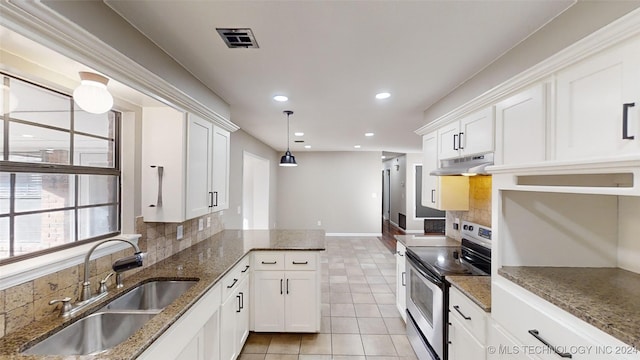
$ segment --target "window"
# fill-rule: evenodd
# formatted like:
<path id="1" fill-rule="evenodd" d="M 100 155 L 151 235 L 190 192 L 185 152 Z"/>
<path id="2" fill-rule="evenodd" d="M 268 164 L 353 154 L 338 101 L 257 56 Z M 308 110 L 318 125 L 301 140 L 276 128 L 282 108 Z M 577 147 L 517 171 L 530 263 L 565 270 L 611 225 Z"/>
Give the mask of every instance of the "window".
<path id="1" fill-rule="evenodd" d="M 87 113 L 77 107 L 71 97 L 11 76 L 0 73 L 2 95 L 0 101 L 0 264 L 9 262 L 75 245 L 79 243 L 115 235 L 120 232 L 120 200 L 119 135 L 120 113 L 113 111 L 98 115 Z"/>

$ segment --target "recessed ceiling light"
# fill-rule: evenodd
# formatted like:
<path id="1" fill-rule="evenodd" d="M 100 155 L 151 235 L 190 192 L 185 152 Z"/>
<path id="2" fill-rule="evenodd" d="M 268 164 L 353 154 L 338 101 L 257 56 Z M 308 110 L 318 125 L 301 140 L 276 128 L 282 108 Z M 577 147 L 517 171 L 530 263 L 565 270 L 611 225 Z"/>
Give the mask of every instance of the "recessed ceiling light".
<path id="1" fill-rule="evenodd" d="M 23 134 L 22 137 L 28 138 L 32 138 L 35 136 L 28 134 Z"/>
<path id="2" fill-rule="evenodd" d="M 386 156 L 382 155 L 381 157 L 382 159 L 386 159 Z"/>
<path id="3" fill-rule="evenodd" d="M 386 92 L 382 92 L 375 95 L 376 99 L 386 99 L 390 97 L 391 95 L 390 93 Z"/>
<path id="4" fill-rule="evenodd" d="M 354 145 L 354 148 L 358 149 L 361 148 L 361 145 Z"/>
<path id="5" fill-rule="evenodd" d="M 304 148 L 309 149 L 311 148 L 311 145 L 305 145 Z"/>
<path id="6" fill-rule="evenodd" d="M 284 102 L 288 101 L 288 97 L 283 95 L 277 95 L 273 97 L 274 100 L 280 102 Z"/>
<path id="7" fill-rule="evenodd" d="M 366 137 L 370 137 L 374 136 L 374 133 L 372 132 L 368 132 L 364 134 Z"/>
<path id="8" fill-rule="evenodd" d="M 300 137 L 300 136 L 304 136 L 304 132 L 295 132 L 294 135 Z"/>

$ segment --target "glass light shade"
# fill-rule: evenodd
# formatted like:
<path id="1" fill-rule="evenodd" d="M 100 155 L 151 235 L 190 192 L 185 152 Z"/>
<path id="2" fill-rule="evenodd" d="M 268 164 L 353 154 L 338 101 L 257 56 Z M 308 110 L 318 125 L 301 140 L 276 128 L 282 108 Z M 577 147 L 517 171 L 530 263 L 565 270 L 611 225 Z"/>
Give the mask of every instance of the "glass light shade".
<path id="1" fill-rule="evenodd" d="M 74 90 L 73 95 L 74 100 L 80 108 L 87 112 L 95 114 L 101 114 L 110 110 L 113 105 L 113 98 L 106 86 L 108 79 L 96 74 L 80 72 L 81 84 Z"/>
<path id="2" fill-rule="evenodd" d="M 278 165 L 283 166 L 292 167 L 297 166 L 297 164 L 295 160 L 295 155 L 294 157 L 288 149 L 282 157 L 281 156 L 280 164 Z"/>

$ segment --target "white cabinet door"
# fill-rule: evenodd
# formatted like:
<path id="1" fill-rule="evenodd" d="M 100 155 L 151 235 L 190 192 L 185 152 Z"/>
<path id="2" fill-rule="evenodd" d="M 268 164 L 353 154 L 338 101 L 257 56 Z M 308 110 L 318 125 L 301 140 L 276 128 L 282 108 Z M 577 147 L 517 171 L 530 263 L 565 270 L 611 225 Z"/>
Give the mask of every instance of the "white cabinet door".
<path id="1" fill-rule="evenodd" d="M 484 360 L 486 356 L 485 346 L 478 341 L 465 327 L 457 318 L 450 317 L 449 326 L 449 360 L 467 360 L 471 359 L 476 360 Z"/>
<path id="2" fill-rule="evenodd" d="M 213 198 L 213 211 L 218 211 L 228 209 L 229 203 L 228 197 L 229 179 L 230 136 L 229 132 L 214 125 L 213 146 L 213 182 L 212 186 Z"/>
<path id="3" fill-rule="evenodd" d="M 439 164 L 437 152 L 440 132 L 438 131 L 423 136 L 423 166 L 422 189 L 422 204 L 423 206 L 440 210 L 469 210 L 469 184 L 468 177 L 460 176 L 433 176 L 428 174 L 433 170 L 437 168 Z"/>
<path id="4" fill-rule="evenodd" d="M 496 165 L 511 165 L 527 163 L 541 162 L 546 160 L 546 140 L 547 122 L 546 87 L 543 82 L 510 97 L 496 104 L 496 144 L 495 161 Z"/>
<path id="5" fill-rule="evenodd" d="M 188 120 L 187 143 L 187 171 L 186 178 L 187 182 L 186 193 L 186 218 L 189 219 L 204 215 L 210 212 L 213 204 L 213 197 L 211 192 L 211 188 L 213 139 L 213 124 L 192 114 L 188 114 Z"/>
<path id="6" fill-rule="evenodd" d="M 487 108 L 467 116 L 460 120 L 458 139 L 459 143 L 460 156 L 465 157 L 494 151 L 494 124 L 493 107 Z"/>
<path id="7" fill-rule="evenodd" d="M 253 295 L 254 303 L 254 325 L 255 331 L 264 332 L 276 332 L 281 331 L 285 328 L 284 315 L 285 311 L 284 306 L 284 272 L 280 271 L 254 271 L 254 290 Z"/>
<path id="8" fill-rule="evenodd" d="M 285 274 L 285 294 L 284 298 L 285 312 L 285 326 L 284 328 L 286 332 L 313 332 L 317 331 L 316 325 L 317 321 L 316 316 L 319 305 L 317 301 L 316 271 L 287 271 Z"/>
<path id="9" fill-rule="evenodd" d="M 237 313 L 240 312 L 241 300 L 240 295 L 236 292 L 234 292 L 222 303 L 221 308 L 220 353 L 220 360 L 234 360 L 238 355 L 240 350 L 237 346 Z"/>
<path id="10" fill-rule="evenodd" d="M 203 333 L 204 332 L 200 331 L 197 336 L 193 338 L 191 342 L 186 346 L 176 359 L 177 360 L 204 360 L 203 353 L 204 346 L 203 341 Z"/>
<path id="11" fill-rule="evenodd" d="M 405 255 L 406 247 L 398 241 L 396 245 L 396 305 L 401 315 L 402 319 L 406 322 L 406 268 Z"/>
<path id="12" fill-rule="evenodd" d="M 143 185 L 141 197 L 143 221 L 162 222 L 183 222 L 185 217 L 185 205 L 184 198 L 186 163 L 186 123 L 184 113 L 178 111 L 168 107 L 144 107 L 142 113 L 142 163 L 141 180 Z"/>
<path id="13" fill-rule="evenodd" d="M 555 124 L 555 155 L 558 160 L 593 158 L 640 152 L 639 112 L 640 104 L 640 43 L 636 41 L 622 44 L 569 67 L 557 73 L 557 106 Z"/>
<path id="14" fill-rule="evenodd" d="M 237 315 L 236 341 L 240 351 L 249 334 L 249 323 L 250 305 L 249 282 L 249 278 L 245 277 L 239 285 L 237 290 L 240 297 L 240 312 L 236 313 Z"/>
<path id="15" fill-rule="evenodd" d="M 220 356 L 220 313 L 219 309 L 216 309 L 215 313 L 212 315 L 203 328 L 203 359 L 206 360 L 218 360 Z"/>
<path id="16" fill-rule="evenodd" d="M 423 136 L 423 173 L 422 180 L 423 178 L 422 189 L 422 205 L 426 207 L 437 208 L 437 197 L 439 189 L 439 182 L 437 177 L 428 174 L 439 167 L 438 160 L 438 132 L 434 132 Z"/>
<path id="17" fill-rule="evenodd" d="M 460 130 L 459 123 L 460 122 L 456 121 L 437 130 L 437 144 L 438 148 L 437 155 L 437 159 L 441 160 L 445 160 L 460 157 L 459 149 L 460 151 Z"/>
<path id="18" fill-rule="evenodd" d="M 538 360 L 538 358 L 533 355 L 528 355 L 525 353 L 526 347 L 524 347 L 519 343 L 500 326 L 496 324 L 493 324 L 490 329 L 489 336 L 489 344 L 487 352 L 487 360 Z"/>

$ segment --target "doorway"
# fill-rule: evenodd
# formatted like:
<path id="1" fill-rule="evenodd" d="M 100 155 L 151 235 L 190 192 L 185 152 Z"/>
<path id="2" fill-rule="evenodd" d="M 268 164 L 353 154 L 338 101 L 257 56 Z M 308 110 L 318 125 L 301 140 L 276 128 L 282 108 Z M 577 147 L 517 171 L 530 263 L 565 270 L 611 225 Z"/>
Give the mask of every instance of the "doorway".
<path id="1" fill-rule="evenodd" d="M 244 230 L 259 229 L 269 229 L 269 212 L 270 164 L 269 160 L 245 151 L 243 155 L 243 210 L 242 217 Z"/>

